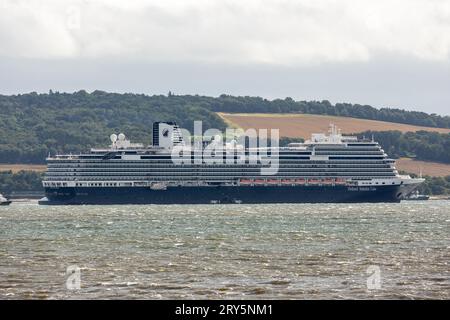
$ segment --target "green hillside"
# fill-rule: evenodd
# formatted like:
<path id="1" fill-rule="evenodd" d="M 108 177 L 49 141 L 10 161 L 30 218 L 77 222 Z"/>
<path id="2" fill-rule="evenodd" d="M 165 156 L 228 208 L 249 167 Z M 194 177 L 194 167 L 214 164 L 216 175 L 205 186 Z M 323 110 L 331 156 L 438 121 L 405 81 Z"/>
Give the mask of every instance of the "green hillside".
<path id="1" fill-rule="evenodd" d="M 176 121 L 183 127 L 192 130 L 193 120 L 203 120 L 204 129 L 212 128 L 225 129 L 227 125 L 214 112 L 260 112 L 305 113 L 347 116 L 445 128 L 450 128 L 450 117 L 444 117 L 417 112 L 412 112 L 395 109 L 377 109 L 367 106 L 344 104 L 331 105 L 328 101 L 316 102 L 298 102 L 288 99 L 271 101 L 256 97 L 235 97 L 223 95 L 219 97 L 160 95 L 150 96 L 135 94 L 119 94 L 96 91 L 90 94 L 84 91 L 72 93 L 27 94 L 11 96 L 0 96 L 0 163 L 43 163 L 47 153 L 68 152 L 79 152 L 91 147 L 108 145 L 110 133 L 124 132 L 133 141 L 147 143 L 151 141 L 151 126 L 154 121 Z M 405 133 L 391 132 L 365 132 L 366 137 L 374 136 L 391 156 L 411 156 L 421 159 L 450 163 L 450 134 L 442 134 L 427 132 Z M 41 190 L 41 173 L 33 172 L 1 172 L 0 177 L 0 189 L 7 193 L 16 190 Z M 423 185 L 423 191 L 433 194 L 450 194 L 449 178 L 435 178 L 427 177 L 427 183 Z M 293 138 L 281 138 L 280 145 L 302 140 Z"/>
<path id="2" fill-rule="evenodd" d="M 295 101 L 289 98 L 270 101 L 257 97 L 236 97 L 225 95 L 216 98 L 202 96 L 180 95 L 158 95 L 150 96 L 138 94 L 120 94 L 97 91 L 90 93 L 83 91 L 72 93 L 55 93 L 51 91 L 47 94 L 33 93 L 9 96 L 0 95 L 0 163 L 43 163 L 47 153 L 70 152 L 77 153 L 91 147 L 108 145 L 110 133 L 124 132 L 132 141 L 150 143 L 152 122 L 168 120 L 177 122 L 182 127 L 192 130 L 193 120 L 203 120 L 204 129 L 212 128 L 224 129 L 227 125 L 214 113 L 219 111 L 224 112 L 272 112 L 325 114 L 356 117 L 435 127 L 450 128 L 450 118 L 418 112 L 413 112 L 396 109 L 376 109 L 369 106 L 345 104 L 332 105 L 327 101 Z M 438 144 L 442 147 L 431 149 L 432 155 L 442 151 L 444 159 L 448 159 L 448 150 L 443 149 L 448 143 L 442 143 L 442 138 Z M 417 153 L 417 148 L 410 152 Z"/>
<path id="3" fill-rule="evenodd" d="M 184 127 L 192 130 L 193 120 L 202 120 L 206 129 L 210 127 L 224 129 L 225 125 L 219 117 L 197 103 L 192 103 L 183 97 L 149 96 L 133 94 L 117 94 L 98 91 L 89 94 L 84 91 L 80 91 L 72 94 L 62 93 L 38 94 L 34 93 L 15 96 L 0 96 L 0 163 L 42 163 L 48 153 L 85 151 L 88 147 L 104 146 L 110 143 L 109 134 L 123 132 L 133 141 L 151 144 L 152 122 L 157 121 L 175 121 Z"/>

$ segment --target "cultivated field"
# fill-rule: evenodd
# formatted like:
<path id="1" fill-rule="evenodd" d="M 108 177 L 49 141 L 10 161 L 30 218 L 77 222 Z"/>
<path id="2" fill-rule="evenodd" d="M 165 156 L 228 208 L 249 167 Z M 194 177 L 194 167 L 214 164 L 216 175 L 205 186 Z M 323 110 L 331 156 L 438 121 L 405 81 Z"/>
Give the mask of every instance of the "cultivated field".
<path id="1" fill-rule="evenodd" d="M 10 171 L 10 170 L 14 173 L 21 171 L 35 171 L 42 172 L 46 170 L 46 165 L 26 164 L 0 164 L 0 172 L 3 171 Z"/>
<path id="2" fill-rule="evenodd" d="M 419 174 L 421 169 L 423 175 L 436 176 L 442 176 L 442 177 L 450 175 L 450 165 L 441 163 L 420 161 L 415 160 L 408 158 L 401 158 L 396 161 L 396 166 L 398 170 L 401 170 L 406 172 L 411 173 Z"/>
<path id="3" fill-rule="evenodd" d="M 268 129 L 272 128 L 280 130 L 280 137 L 300 137 L 308 139 L 312 133 L 316 133 L 327 132 L 330 124 L 333 123 L 345 133 L 358 133 L 368 130 L 379 131 L 398 130 L 403 132 L 424 130 L 445 133 L 449 133 L 450 129 L 425 127 L 381 121 L 322 115 L 298 114 L 238 114 L 218 113 L 219 116 L 223 118 L 225 122 L 232 127 L 238 127 L 244 129 L 254 128 L 257 129 Z"/>

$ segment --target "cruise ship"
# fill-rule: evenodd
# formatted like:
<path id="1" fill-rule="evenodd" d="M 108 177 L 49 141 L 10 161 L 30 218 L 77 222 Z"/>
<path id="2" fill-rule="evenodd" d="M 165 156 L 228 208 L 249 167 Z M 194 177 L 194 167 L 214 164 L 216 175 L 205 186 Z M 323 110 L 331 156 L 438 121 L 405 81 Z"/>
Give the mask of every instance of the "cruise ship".
<path id="1" fill-rule="evenodd" d="M 390 159 L 378 143 L 370 139 L 342 135 L 336 127 L 331 125 L 329 133 L 312 134 L 312 138 L 302 143 L 292 143 L 287 146 L 252 147 L 232 141 L 224 144 L 208 155 L 204 152 L 210 145 L 192 143 L 184 139 L 180 128 L 173 122 L 155 122 L 153 126 L 153 144 L 148 146 L 129 142 L 124 134 L 111 134 L 111 145 L 107 148 L 95 148 L 86 153 L 53 155 L 47 158 L 47 170 L 42 183 L 45 190 L 45 197 L 38 203 L 52 205 L 110 204 L 197 204 L 240 203 L 244 204 L 271 203 L 343 203 L 366 202 L 399 202 L 413 192 L 424 179 L 417 179 L 397 173 L 394 160 Z M 276 162 L 276 170 L 263 172 Z M 182 156 L 183 161 L 174 158 L 175 149 L 177 154 Z"/>

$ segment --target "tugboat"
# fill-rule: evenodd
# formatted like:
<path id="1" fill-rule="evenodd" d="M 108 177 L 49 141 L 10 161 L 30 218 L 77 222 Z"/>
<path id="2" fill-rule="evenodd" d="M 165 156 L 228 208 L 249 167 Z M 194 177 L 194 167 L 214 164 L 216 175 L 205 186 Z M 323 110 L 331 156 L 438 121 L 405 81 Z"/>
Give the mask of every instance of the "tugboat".
<path id="1" fill-rule="evenodd" d="M 9 200 L 6 198 L 1 194 L 0 195 L 0 206 L 9 205 L 11 202 L 11 200 Z"/>
<path id="2" fill-rule="evenodd" d="M 429 200 L 430 197 L 427 195 L 419 194 L 419 191 L 417 190 L 413 192 L 410 195 L 404 199 L 407 200 L 414 200 L 419 201 Z"/>

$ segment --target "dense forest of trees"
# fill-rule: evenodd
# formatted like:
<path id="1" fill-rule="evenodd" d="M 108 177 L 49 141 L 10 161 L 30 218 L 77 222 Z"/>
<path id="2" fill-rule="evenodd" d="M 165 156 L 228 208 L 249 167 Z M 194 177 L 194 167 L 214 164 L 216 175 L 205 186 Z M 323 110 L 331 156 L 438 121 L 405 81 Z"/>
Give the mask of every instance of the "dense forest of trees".
<path id="1" fill-rule="evenodd" d="M 0 171 L 0 189 L 3 194 L 7 195 L 14 191 L 43 191 L 42 183 L 41 182 L 43 173 L 31 171 L 22 171 L 15 173 L 10 172 L 12 171 Z"/>
<path id="2" fill-rule="evenodd" d="M 193 120 L 202 120 L 205 128 L 214 127 L 222 130 L 226 127 L 220 117 L 203 107 L 198 103 L 192 103 L 187 99 L 175 97 L 138 95 L 134 94 L 116 94 L 97 91 L 90 94 L 84 91 L 80 91 L 72 94 L 61 93 L 39 94 L 34 93 L 14 96 L 0 96 L 0 163 L 44 163 L 47 153 L 70 152 L 76 153 L 95 146 L 104 146 L 110 143 L 109 138 L 111 133 L 124 132 L 132 141 L 150 144 L 151 140 L 152 122 L 157 121 L 175 121 L 183 127 L 192 130 Z"/>
<path id="3" fill-rule="evenodd" d="M 213 128 L 223 129 L 227 126 L 214 112 L 218 111 L 231 112 L 274 112 L 328 114 L 382 120 L 421 125 L 450 128 L 450 117 L 445 117 L 395 109 L 376 109 L 369 106 L 346 104 L 331 105 L 328 101 L 317 102 L 295 101 L 289 98 L 270 101 L 257 97 L 236 97 L 225 95 L 216 98 L 201 96 L 179 95 L 157 95 L 151 96 L 136 94 L 119 94 L 96 91 L 90 93 L 80 91 L 73 93 L 57 93 L 40 94 L 34 93 L 10 96 L 0 96 L 0 163 L 43 163 L 47 153 L 68 152 L 76 153 L 94 146 L 103 146 L 109 143 L 108 137 L 112 133 L 123 132 L 136 142 L 151 143 L 151 122 L 169 120 L 178 122 L 182 127 L 192 130 L 193 120 L 203 120 L 204 129 Z"/>
<path id="4" fill-rule="evenodd" d="M 425 182 L 419 186 L 419 191 L 421 194 L 434 195 L 450 195 L 450 176 L 442 177 L 432 177 L 426 176 L 425 178 Z"/>
<path id="5" fill-rule="evenodd" d="M 412 157 L 419 160 L 440 162 L 450 164 L 450 133 L 446 134 L 442 134 L 434 132 L 423 131 L 402 133 L 399 131 L 385 131 L 381 132 L 371 131 L 367 131 L 357 135 L 369 138 L 374 137 L 375 141 L 379 142 L 380 144 L 390 157 L 394 158 L 405 157 Z"/>

